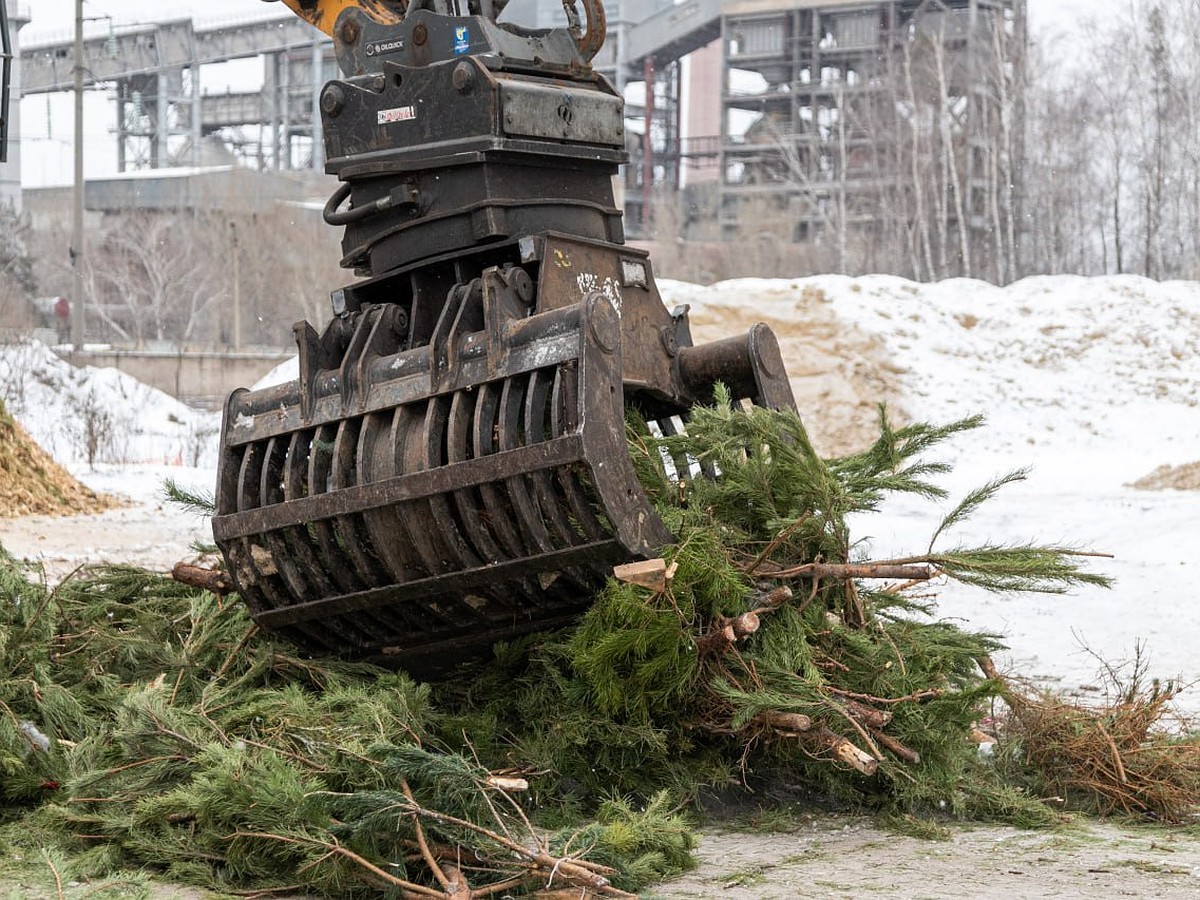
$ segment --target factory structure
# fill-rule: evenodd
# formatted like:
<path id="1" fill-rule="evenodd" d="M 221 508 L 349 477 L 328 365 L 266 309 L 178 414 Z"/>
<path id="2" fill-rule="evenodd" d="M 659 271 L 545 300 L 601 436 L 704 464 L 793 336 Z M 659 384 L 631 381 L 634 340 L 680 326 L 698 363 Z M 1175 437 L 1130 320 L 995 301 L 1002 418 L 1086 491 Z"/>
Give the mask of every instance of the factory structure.
<path id="1" fill-rule="evenodd" d="M 1019 220 L 1023 121 L 1018 88 L 1025 74 L 1026 0 L 608 0 L 608 42 L 594 63 L 624 91 L 631 158 L 624 175 L 627 230 L 634 235 L 652 232 L 654 207 L 668 194 L 684 198 L 684 227 L 699 240 L 732 239 L 766 214 L 782 219 L 795 242 L 815 241 L 863 230 L 913 227 L 885 219 L 913 216 L 906 199 L 928 177 L 947 233 L 939 239 L 963 252 L 992 253 L 997 231 Z M 289 13 L 210 23 L 180 19 L 130 27 L 100 27 L 88 33 L 84 51 L 88 85 L 106 90 L 113 99 L 111 129 L 121 172 L 229 163 L 264 171 L 323 170 L 318 98 L 322 84 L 338 75 L 331 42 Z M 20 49 L 20 97 L 71 90 L 73 75 L 73 43 L 66 35 L 59 41 L 26 42 Z M 261 59 L 262 87 L 251 91 L 205 91 L 205 71 L 209 67 L 237 59 Z M 549 26 L 563 21 L 562 0 L 511 0 L 504 17 L 522 24 Z M 938 239 L 909 235 L 915 251 L 932 255 Z"/>

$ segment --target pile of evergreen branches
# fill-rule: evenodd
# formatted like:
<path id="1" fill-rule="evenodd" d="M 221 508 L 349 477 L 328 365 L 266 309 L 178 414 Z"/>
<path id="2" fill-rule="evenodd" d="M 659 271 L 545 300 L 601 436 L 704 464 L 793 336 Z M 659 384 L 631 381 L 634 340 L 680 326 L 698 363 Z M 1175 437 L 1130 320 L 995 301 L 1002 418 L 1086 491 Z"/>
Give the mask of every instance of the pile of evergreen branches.
<path id="1" fill-rule="evenodd" d="M 968 736 L 1003 688 L 980 670 L 997 641 L 934 618 L 926 600 L 929 579 L 950 577 L 996 590 L 1056 591 L 1102 578 L 1082 572 L 1068 549 L 1022 546 L 938 549 L 938 541 L 1018 473 L 975 490 L 950 511 L 923 553 L 901 560 L 860 560 L 846 517 L 875 510 L 889 493 L 945 497 L 933 481 L 947 466 L 925 459 L 930 449 L 979 421 L 895 429 L 881 415 L 881 437 L 867 452 L 829 462 L 817 456 L 795 414 L 735 407 L 720 393 L 714 408 L 695 410 L 686 436 L 655 438 L 641 421 L 630 422 L 630 448 L 647 491 L 679 540 L 663 554 L 669 577 L 658 590 L 612 580 L 576 628 L 497 647 L 495 657 L 440 685 L 419 685 L 405 675 L 325 659 L 312 660 L 257 633 L 240 605 L 143 571 L 117 567 L 46 589 L 6 555 L 0 561 L 0 817 L 21 823 L 0 832 L 0 841 L 70 851 L 73 877 L 97 877 L 126 866 L 153 866 L 172 879 L 220 887 L 309 890 L 327 895 L 482 896 L 570 887 L 580 896 L 618 896 L 688 867 L 694 837 L 679 814 L 702 788 L 767 778 L 902 814 L 937 810 L 1035 825 L 1054 816 L 983 763 Z"/>
<path id="2" fill-rule="evenodd" d="M 4 818 L 22 820 L 9 840 L 42 842 L 73 851 L 73 877 L 97 877 L 123 866 L 153 866 L 170 878 L 213 886 L 275 888 L 286 885 L 339 897 L 380 891 L 441 896 L 451 884 L 516 888 L 552 879 L 609 896 L 679 869 L 688 859 L 691 835 L 661 799 L 637 810 L 618 801 L 603 805 L 591 825 L 567 829 L 537 829 L 511 794 L 477 759 L 438 750 L 429 688 L 399 674 L 327 660 L 309 661 L 258 634 L 240 605 L 223 606 L 217 597 L 140 570 L 115 568 L 47 590 L 27 580 L 6 556 L 0 568 L 0 796 Z"/>

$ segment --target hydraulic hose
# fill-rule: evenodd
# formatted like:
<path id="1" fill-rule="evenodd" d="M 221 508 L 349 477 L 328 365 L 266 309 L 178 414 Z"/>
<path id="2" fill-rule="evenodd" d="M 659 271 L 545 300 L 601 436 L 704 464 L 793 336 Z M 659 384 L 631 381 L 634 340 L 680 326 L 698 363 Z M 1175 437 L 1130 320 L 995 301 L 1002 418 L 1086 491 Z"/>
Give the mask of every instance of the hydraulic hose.
<path id="1" fill-rule="evenodd" d="M 327 202 L 323 210 L 324 221 L 331 226 L 345 226 L 395 209 L 407 207 L 416 208 L 420 202 L 415 187 L 408 183 L 401 184 L 387 195 L 373 202 L 344 210 L 338 209 L 350 197 L 352 189 L 349 182 L 340 185 Z"/>

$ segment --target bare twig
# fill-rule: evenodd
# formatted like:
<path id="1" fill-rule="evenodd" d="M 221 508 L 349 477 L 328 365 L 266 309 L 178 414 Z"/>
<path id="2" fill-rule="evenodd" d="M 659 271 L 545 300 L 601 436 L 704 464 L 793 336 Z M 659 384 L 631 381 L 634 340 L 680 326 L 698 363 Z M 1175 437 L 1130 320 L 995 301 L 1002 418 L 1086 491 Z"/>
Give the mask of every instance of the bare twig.
<path id="1" fill-rule="evenodd" d="M 636 896 L 612 887 L 606 876 L 614 873 L 613 869 L 586 860 L 559 858 L 540 848 L 534 850 L 481 825 L 453 816 L 424 808 L 416 804 L 410 804 L 410 811 L 420 816 L 468 830 L 483 836 L 536 865 L 581 886 L 589 888 L 603 895 L 632 899 Z"/>
<path id="2" fill-rule="evenodd" d="M 14 643 L 18 644 L 27 636 L 30 629 L 40 618 L 50 604 L 54 601 L 62 587 L 75 578 L 84 567 L 82 563 L 72 571 L 49 592 L 33 614 L 28 620 L 17 637 Z"/>
<path id="3" fill-rule="evenodd" d="M 907 747 L 894 738 L 881 731 L 873 731 L 875 739 L 887 749 L 901 759 L 913 765 L 919 765 L 921 761 L 921 757 L 919 753 Z"/>
<path id="4" fill-rule="evenodd" d="M 64 893 L 62 877 L 59 871 L 50 855 L 48 850 L 42 849 L 42 857 L 53 874 L 56 885 L 57 896 L 58 900 L 64 900 Z"/>
<path id="5" fill-rule="evenodd" d="M 412 817 L 417 843 L 423 859 L 433 876 L 448 894 L 452 894 L 451 880 L 438 864 L 431 851 L 426 840 L 419 815 L 413 811 Z M 401 779 L 400 783 L 402 792 L 411 805 L 415 808 L 417 804 L 411 789 L 406 779 Z"/>
<path id="6" fill-rule="evenodd" d="M 917 582 L 924 582 L 936 577 L 936 573 L 930 564 L 858 563 L 854 564 L 809 563 L 800 566 L 764 573 L 768 578 L 781 579 L 806 577 L 815 578 L 884 579 L 892 579 Z"/>
<path id="7" fill-rule="evenodd" d="M 799 519 L 791 524 L 776 535 L 750 564 L 745 570 L 747 574 L 753 576 L 764 562 L 780 545 L 786 541 L 797 531 L 801 528 L 810 517 L 810 514 L 806 513 Z"/>
<path id="8" fill-rule="evenodd" d="M 943 696 L 947 692 L 940 689 L 931 689 L 917 692 L 898 698 L 882 698 L 864 694 L 847 691 L 831 687 L 826 687 L 828 692 L 837 696 L 875 705 L 893 705 L 910 702 L 918 702 Z"/>
<path id="9" fill-rule="evenodd" d="M 231 836 L 238 838 L 269 840 L 299 846 L 308 846 L 326 850 L 328 855 L 340 856 L 364 869 L 387 884 L 412 894 L 446 900 L 446 894 L 441 891 L 401 879 L 389 873 L 335 841 L 331 843 L 314 839 L 303 839 L 270 833 L 237 831 Z"/>

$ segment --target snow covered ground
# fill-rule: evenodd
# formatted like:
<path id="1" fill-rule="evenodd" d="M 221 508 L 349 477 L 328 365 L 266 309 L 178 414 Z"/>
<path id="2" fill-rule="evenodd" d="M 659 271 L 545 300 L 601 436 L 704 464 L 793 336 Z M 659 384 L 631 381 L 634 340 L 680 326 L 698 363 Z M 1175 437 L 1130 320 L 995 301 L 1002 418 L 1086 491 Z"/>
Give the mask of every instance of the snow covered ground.
<path id="1" fill-rule="evenodd" d="M 1084 647 L 1111 663 L 1130 658 L 1141 641 L 1155 675 L 1200 682 L 1200 604 L 1194 596 L 1200 577 L 1200 491 L 1143 492 L 1125 486 L 1160 466 L 1200 461 L 1200 283 L 1153 283 L 1137 277 L 1028 279 L 1004 289 L 964 279 L 922 286 L 895 277 L 821 277 L 781 281 L 743 280 L 707 287 L 664 282 L 666 303 L 691 303 L 706 340 L 722 329 L 740 332 L 755 315 L 827 346 L 829 323 L 857 339 L 838 344 L 849 353 L 883 352 L 885 364 L 851 359 L 850 368 L 875 368 L 859 392 L 886 382 L 900 414 L 936 423 L 984 412 L 988 427 L 959 438 L 944 454 L 956 469 L 944 482 L 956 498 L 997 474 L 1029 466 L 1028 480 L 1012 486 L 941 544 L 1039 541 L 1111 553 L 1116 558 L 1089 560 L 1089 567 L 1119 579 L 1111 592 L 1087 587 L 1065 596 L 998 597 L 973 589 L 945 585 L 940 591 L 940 613 L 1004 635 L 1011 648 L 1007 662 L 1020 673 L 1056 681 L 1066 691 L 1090 690 L 1102 666 Z M 206 523 L 164 505 L 155 495 L 166 474 L 194 487 L 210 488 L 215 478 L 217 421 L 112 370 L 75 370 L 35 345 L 0 349 L 0 397 L 37 440 L 92 487 L 133 497 L 139 503 L 94 520 L 0 520 L 0 542 L 12 552 L 41 559 L 59 574 L 86 558 L 133 561 L 163 569 L 189 554 L 188 542 L 208 538 Z M 875 559 L 923 550 L 942 510 L 935 505 L 903 499 L 857 524 Z M 801 412 L 818 418 L 821 407 L 842 402 L 826 385 L 819 397 L 799 394 Z M 814 368 L 813 358 L 789 337 L 782 342 L 791 372 Z M 97 466 L 87 465 L 88 418 L 108 436 Z M 1200 698 L 1185 694 L 1185 706 L 1200 712 Z M 805 379 L 793 379 L 799 392 L 811 390 Z"/>

